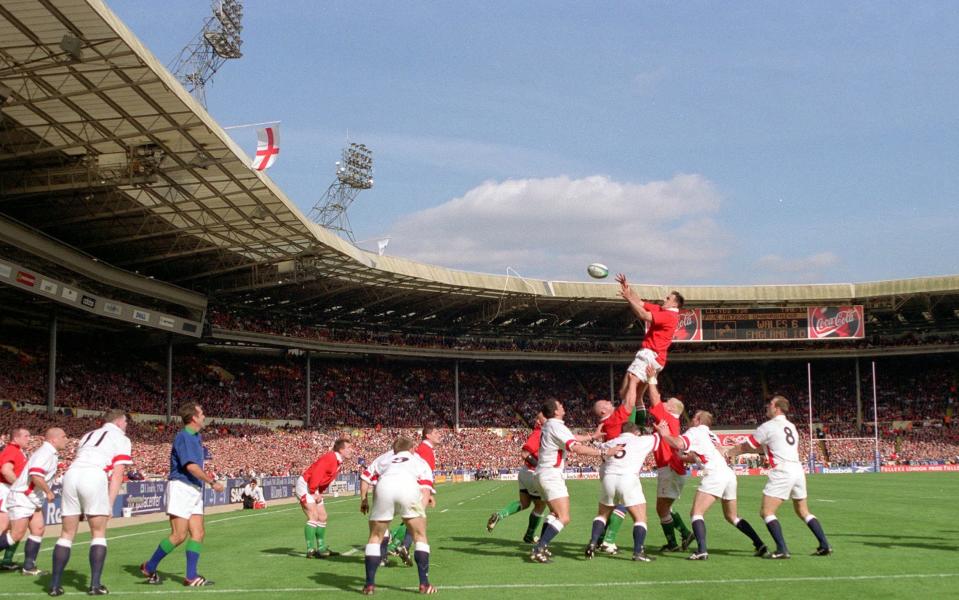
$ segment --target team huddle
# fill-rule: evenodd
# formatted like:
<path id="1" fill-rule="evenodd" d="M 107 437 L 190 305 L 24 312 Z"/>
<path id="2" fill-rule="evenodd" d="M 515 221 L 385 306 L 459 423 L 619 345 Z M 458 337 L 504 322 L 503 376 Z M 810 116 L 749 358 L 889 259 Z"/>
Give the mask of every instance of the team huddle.
<path id="1" fill-rule="evenodd" d="M 818 519 L 808 511 L 805 472 L 799 458 L 799 431 L 788 419 L 789 401 L 777 395 L 766 404 L 767 420 L 740 445 L 721 449 L 712 430 L 713 414 L 697 410 L 686 432 L 679 431 L 684 406 L 677 398 L 660 399 L 657 376 L 664 368 L 683 297 L 672 291 L 661 305 L 641 301 L 619 274 L 620 294 L 647 328 L 643 343 L 622 382 L 619 407 L 604 399 L 592 407 L 600 423 L 589 434 L 575 434 L 564 424 L 565 408 L 559 400 L 547 400 L 535 418 L 535 427 L 522 447 L 518 499 L 490 516 L 486 526 L 491 533 L 501 520 L 532 506 L 523 542 L 533 545 L 528 558 L 535 563 L 553 563 L 550 544 L 570 523 L 570 499 L 564 475 L 567 453 L 601 458 L 599 501 L 584 554 L 590 560 L 599 552 L 618 554 L 617 535 L 627 513 L 632 520 L 633 561 L 648 563 L 655 559 L 647 550 L 647 501 L 638 475 L 651 453 L 657 469 L 656 511 L 665 539 L 660 552 L 686 551 L 696 542 L 688 560 L 709 559 L 705 513 L 719 499 L 726 520 L 749 538 L 756 556 L 778 559 L 791 558 L 776 513 L 783 501 L 792 500 L 796 512 L 817 538 L 816 556 L 833 553 Z M 374 594 L 376 572 L 395 553 L 408 566 L 417 565 L 420 594 L 437 593 L 429 578 L 430 548 L 427 536 L 427 507 L 434 506 L 435 446 L 441 442 L 441 430 L 427 425 L 419 443 L 406 437 L 396 438 L 390 450 L 368 463 L 360 479 L 360 511 L 369 518 L 369 534 L 364 555 L 365 574 L 364 595 Z M 101 579 L 107 552 L 106 529 L 127 465 L 133 463 L 125 413 L 111 410 L 102 427 L 84 435 L 62 482 L 62 531 L 54 547 L 49 596 L 64 595 L 61 582 L 82 516 L 91 527 L 89 595 L 109 594 Z M 43 502 L 55 499 L 51 487 L 67 437 L 60 428 L 48 429 L 42 446 L 27 459 L 23 452 L 30 432 L 16 428 L 0 456 L 0 569 L 20 569 L 24 575 L 41 575 L 36 563 L 44 532 Z M 202 470 L 205 454 L 199 433 L 206 419 L 200 404 L 188 403 L 179 410 L 184 427 L 173 440 L 166 494 L 166 509 L 171 531 L 139 569 L 148 584 L 161 584 L 157 566 L 177 547 L 186 542 L 185 586 L 207 586 L 213 583 L 197 572 L 204 532 L 203 485 L 222 493 L 224 486 Z M 306 518 L 304 529 L 307 558 L 325 558 L 335 554 L 326 543 L 327 517 L 323 496 L 355 451 L 350 440 L 341 438 L 296 480 L 295 493 Z M 737 512 L 737 478 L 726 458 L 764 450 L 769 466 L 760 512 L 776 547 L 771 553 L 753 527 Z M 686 483 L 688 464 L 698 464 L 703 476 L 692 503 L 689 527 L 674 507 Z M 25 536 L 24 562 L 19 568 L 11 562 L 18 545 Z M 402 524 L 389 530 L 396 516 Z M 648 414 L 643 398 L 649 392 Z M 652 427 L 646 434 L 647 416 Z"/>

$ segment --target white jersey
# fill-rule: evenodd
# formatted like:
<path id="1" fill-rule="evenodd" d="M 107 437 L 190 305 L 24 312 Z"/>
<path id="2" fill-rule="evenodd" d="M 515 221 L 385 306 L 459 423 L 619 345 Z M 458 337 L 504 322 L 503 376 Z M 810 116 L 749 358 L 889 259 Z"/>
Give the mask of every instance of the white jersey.
<path id="1" fill-rule="evenodd" d="M 383 468 L 379 473 L 379 485 L 386 485 L 395 482 L 414 482 L 419 486 L 433 491 L 433 473 L 428 463 L 418 455 L 408 451 L 404 451 L 395 454 L 388 463 L 382 464 L 378 459 L 376 465 L 377 469 Z"/>
<path id="2" fill-rule="evenodd" d="M 601 476 L 610 475 L 638 474 L 641 470 L 649 453 L 655 451 L 661 442 L 659 434 L 638 436 L 632 433 L 623 433 L 615 439 L 605 442 L 600 446 L 605 449 L 621 445 L 625 447 L 615 454 L 605 457 L 601 470 Z"/>
<path id="3" fill-rule="evenodd" d="M 696 454 L 706 473 L 724 471 L 731 471 L 724 456 L 718 449 L 719 440 L 706 425 L 699 425 L 688 429 L 681 437 L 684 443 L 684 450 Z"/>
<path id="4" fill-rule="evenodd" d="M 770 468 L 783 467 L 793 467 L 801 465 L 798 449 L 799 445 L 799 435 L 797 427 L 787 419 L 785 415 L 779 415 L 767 421 L 757 428 L 755 432 L 747 438 L 747 444 L 756 450 L 761 446 L 765 446 L 766 453 Z"/>
<path id="5" fill-rule="evenodd" d="M 82 437 L 76 452 L 76 457 L 68 469 L 96 469 L 110 474 L 116 465 L 128 465 L 133 463 L 132 456 L 131 441 L 120 428 L 112 423 L 106 423 L 100 428 L 87 433 Z"/>
<path id="6" fill-rule="evenodd" d="M 44 441 L 40 448 L 31 455 L 24 467 L 22 472 L 11 486 L 11 492 L 24 494 L 31 497 L 37 505 L 42 503 L 44 496 L 34 485 L 30 480 L 32 476 L 38 476 L 43 478 L 49 486 L 56 474 L 59 460 L 58 451 L 48 442 Z"/>
<path id="7" fill-rule="evenodd" d="M 394 452 L 390 450 L 379 456 L 371 462 L 367 464 L 366 468 L 361 475 L 361 479 L 372 485 L 376 485 L 380 476 L 391 462 L 394 457 Z"/>
<path id="8" fill-rule="evenodd" d="M 576 442 L 576 438 L 562 420 L 555 418 L 550 418 L 542 425 L 538 463 L 536 469 L 537 474 L 549 469 L 562 469 L 565 465 L 565 454 Z"/>

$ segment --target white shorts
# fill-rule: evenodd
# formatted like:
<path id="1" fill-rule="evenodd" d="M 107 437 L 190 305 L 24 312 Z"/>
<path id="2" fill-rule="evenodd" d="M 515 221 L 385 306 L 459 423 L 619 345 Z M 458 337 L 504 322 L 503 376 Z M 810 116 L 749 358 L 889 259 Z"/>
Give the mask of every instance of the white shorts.
<path id="1" fill-rule="evenodd" d="M 61 495 L 62 516 L 77 516 L 82 514 L 88 516 L 112 516 L 112 508 L 109 501 L 109 483 L 105 472 L 100 469 L 69 469 L 64 477 Z"/>
<path id="2" fill-rule="evenodd" d="M 166 514 L 177 517 L 188 519 L 194 515 L 203 515 L 203 510 L 204 506 L 202 489 L 178 480 L 171 480 L 167 482 L 166 495 Z"/>
<path id="3" fill-rule="evenodd" d="M 0 484 L 0 513 L 6 513 L 7 496 L 8 496 L 10 489 L 8 485 L 4 484 Z"/>
<path id="4" fill-rule="evenodd" d="M 670 467 L 668 466 L 657 469 L 657 498 L 666 498 L 675 500 L 679 499 L 682 490 L 688 478 L 688 474 L 680 475 Z"/>
<path id="5" fill-rule="evenodd" d="M 613 506 L 620 504 L 629 507 L 647 503 L 638 475 L 634 474 L 609 474 L 601 477 L 601 489 L 599 503 L 605 506 Z"/>
<path id="6" fill-rule="evenodd" d="M 550 501 L 569 496 L 562 470 L 557 468 L 546 468 L 548 469 L 536 472 L 536 480 L 543 499 Z"/>
<path id="7" fill-rule="evenodd" d="M 304 478 L 300 475 L 295 484 L 295 494 L 302 506 L 319 504 L 323 504 L 323 500 L 322 495 L 309 493 L 308 484 Z"/>
<path id="8" fill-rule="evenodd" d="M 801 466 L 789 467 L 778 467 L 768 472 L 768 480 L 763 490 L 763 495 L 784 500 L 790 499 L 797 500 L 805 499 L 807 496 L 805 472 Z"/>
<path id="9" fill-rule="evenodd" d="M 721 470 L 709 472 L 703 477 L 698 490 L 704 493 L 726 500 L 735 500 L 737 497 L 737 488 L 738 484 L 736 474 L 730 469 L 721 469 Z"/>
<path id="10" fill-rule="evenodd" d="M 23 493 L 10 491 L 4 504 L 10 520 L 13 521 L 32 517 L 35 512 L 41 510 L 42 505 L 42 501 L 38 500 L 33 496 L 29 496 Z"/>
<path id="11" fill-rule="evenodd" d="M 397 514 L 403 519 L 422 518 L 426 517 L 425 509 L 422 504 L 422 494 L 418 483 L 402 477 L 380 479 L 375 489 L 373 502 L 369 517 L 369 521 L 391 521 Z"/>
<path id="12" fill-rule="evenodd" d="M 642 382 L 647 382 L 647 367 L 652 365 L 658 374 L 664 367 L 658 363 L 656 359 L 656 353 L 649 349 L 643 349 L 636 353 L 633 361 L 628 368 L 627 372 L 633 374 Z"/>
<path id="13" fill-rule="evenodd" d="M 538 499 L 542 497 L 542 493 L 539 487 L 536 476 L 534 472 L 523 466 L 518 473 L 518 479 L 520 492 L 524 492 L 530 496 L 531 498 Z"/>

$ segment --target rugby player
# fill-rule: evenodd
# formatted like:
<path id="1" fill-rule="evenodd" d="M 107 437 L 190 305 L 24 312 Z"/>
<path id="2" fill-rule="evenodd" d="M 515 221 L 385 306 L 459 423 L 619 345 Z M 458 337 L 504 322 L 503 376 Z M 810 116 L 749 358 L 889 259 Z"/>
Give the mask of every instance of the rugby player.
<path id="1" fill-rule="evenodd" d="M 421 441 L 415 451 L 430 467 L 433 472 L 436 467 L 435 448 L 442 440 L 441 430 L 433 425 L 425 425 L 421 433 Z M 407 566 L 413 566 L 413 560 L 409 552 L 413 542 L 413 537 L 408 531 L 404 522 L 389 533 L 390 541 L 388 549 L 395 552 Z M 428 507 L 435 507 L 435 499 L 432 494 L 429 499 Z"/>
<path id="2" fill-rule="evenodd" d="M 342 438 L 336 440 L 331 450 L 323 455 L 304 471 L 295 484 L 295 492 L 307 520 L 304 531 L 307 548 L 306 558 L 324 558 L 338 554 L 327 548 L 325 539 L 327 523 L 327 515 L 322 494 L 336 478 L 343 462 L 353 457 L 353 448 L 349 440 Z"/>
<path id="3" fill-rule="evenodd" d="M 10 486 L 17 480 L 28 460 L 22 449 L 29 443 L 30 434 L 27 429 L 18 427 L 11 430 L 9 441 L 0 452 L 0 534 L 5 533 L 9 525 L 9 517 L 6 507 L 6 500 L 10 490 Z M 0 565 L 0 570 L 15 570 L 19 567 L 13 561 L 19 542 L 16 542 L 5 550 Z"/>
<path id="4" fill-rule="evenodd" d="M 661 552 L 686 550 L 694 538 L 693 534 L 686 525 L 678 512 L 672 509 L 674 502 L 678 500 L 688 478 L 686 465 L 680 453 L 666 442 L 658 446 L 654 453 L 657 470 L 657 492 L 656 509 L 667 543 L 660 548 Z M 655 423 L 666 422 L 671 436 L 680 436 L 680 417 L 684 410 L 684 404 L 674 396 L 663 403 L 656 385 L 649 385 L 650 409 L 649 414 Z M 678 529 L 680 533 L 681 544 L 677 542 L 675 533 Z"/>
<path id="5" fill-rule="evenodd" d="M 605 400 L 599 400 L 594 403 L 593 409 L 594 413 L 600 420 L 593 434 L 593 439 L 609 441 L 616 438 L 621 434 L 624 423 L 629 422 L 633 416 L 635 407 L 635 398 L 630 399 L 624 399 L 618 407 L 614 408 L 612 402 Z M 626 509 L 623 505 L 616 505 L 608 519 L 607 526 L 603 539 L 601 550 L 609 554 L 618 554 L 616 539 L 625 517 Z M 646 372 L 655 375 L 653 368 L 649 365 Z"/>
<path id="6" fill-rule="evenodd" d="M 524 543 L 536 543 L 536 531 L 541 527 L 546 505 L 542 498 L 536 482 L 535 469 L 537 465 L 542 425 L 546 420 L 541 412 L 536 415 L 533 430 L 523 445 L 521 451 L 523 458 L 523 464 L 520 468 L 518 475 L 519 493 L 519 500 L 513 502 L 491 515 L 487 522 L 487 530 L 490 534 L 498 523 L 509 516 L 526 509 L 532 504 L 533 508 L 529 518 L 528 527 L 523 539 Z"/>

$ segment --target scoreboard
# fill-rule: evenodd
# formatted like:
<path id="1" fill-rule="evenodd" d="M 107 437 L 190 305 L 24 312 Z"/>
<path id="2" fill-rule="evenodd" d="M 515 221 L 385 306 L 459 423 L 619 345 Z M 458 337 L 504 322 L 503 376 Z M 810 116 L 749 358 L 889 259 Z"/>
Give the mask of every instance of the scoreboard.
<path id="1" fill-rule="evenodd" d="M 760 308 L 702 308 L 681 310 L 678 327 L 674 335 L 674 341 L 685 342 L 796 340 L 823 339 L 854 339 L 864 337 L 863 306 Z"/>

